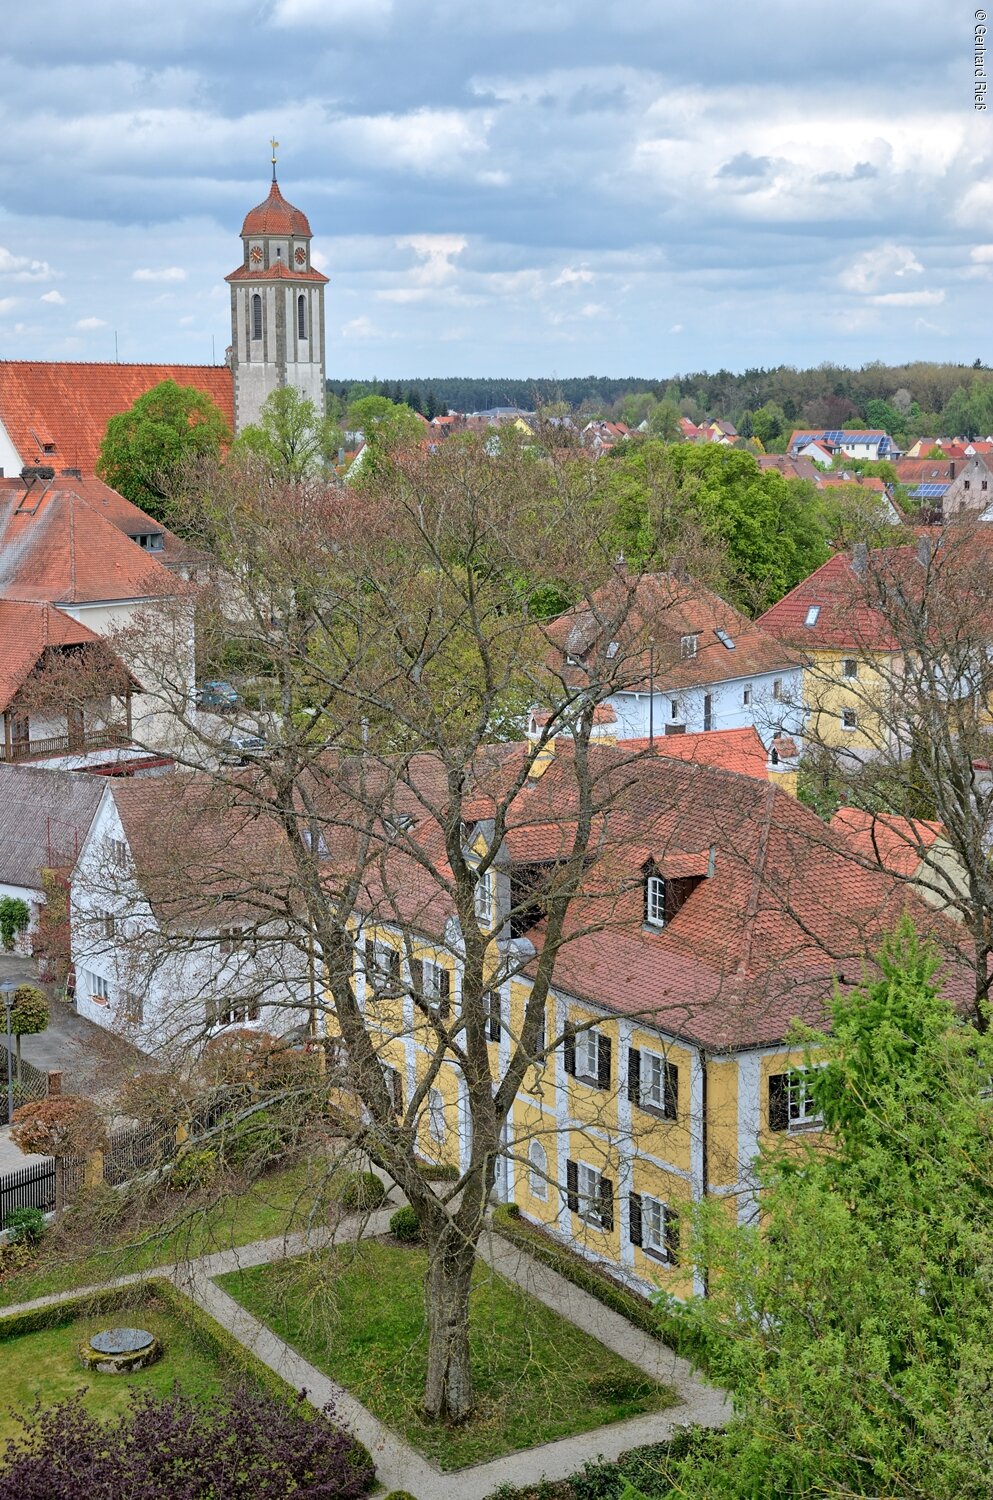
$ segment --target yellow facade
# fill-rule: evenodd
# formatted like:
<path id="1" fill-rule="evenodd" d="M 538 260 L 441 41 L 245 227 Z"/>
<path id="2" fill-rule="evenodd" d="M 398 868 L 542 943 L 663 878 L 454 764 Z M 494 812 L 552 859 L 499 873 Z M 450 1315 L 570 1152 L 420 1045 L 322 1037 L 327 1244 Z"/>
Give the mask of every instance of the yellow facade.
<path id="1" fill-rule="evenodd" d="M 889 727 L 893 721 L 893 676 L 898 667 L 895 653 L 885 652 L 870 654 L 854 648 L 810 652 L 803 676 L 803 690 L 806 718 L 804 734 L 809 743 L 861 755 L 880 752 L 889 745 Z M 846 723 L 846 716 L 854 715 L 854 724 Z"/>

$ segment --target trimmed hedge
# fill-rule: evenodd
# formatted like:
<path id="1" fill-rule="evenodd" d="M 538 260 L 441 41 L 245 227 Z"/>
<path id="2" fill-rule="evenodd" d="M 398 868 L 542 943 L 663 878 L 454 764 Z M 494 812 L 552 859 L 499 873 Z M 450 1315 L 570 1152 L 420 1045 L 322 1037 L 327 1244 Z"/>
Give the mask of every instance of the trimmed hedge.
<path id="1" fill-rule="evenodd" d="M 542 1230 L 524 1220 L 516 1204 L 497 1205 L 492 1214 L 492 1226 L 503 1237 L 526 1251 L 536 1259 L 600 1301 L 646 1333 L 673 1348 L 682 1356 L 701 1364 L 702 1350 L 683 1325 L 670 1318 L 646 1299 L 615 1280 L 608 1271 L 592 1264 L 566 1247 L 558 1244 Z"/>
<path id="2" fill-rule="evenodd" d="M 145 1281 L 104 1289 L 12 1314 L 0 1315 L 0 1348 L 3 1340 L 72 1322 L 79 1317 L 89 1317 L 142 1306 L 154 1297 L 190 1330 L 193 1338 L 218 1364 L 223 1373 L 249 1380 L 274 1398 L 313 1417 L 318 1415 L 317 1411 L 301 1405 L 298 1391 L 242 1345 L 233 1335 L 166 1279 L 150 1278 Z M 355 1467 L 374 1466 L 372 1455 L 354 1438 L 353 1461 Z"/>
<path id="3" fill-rule="evenodd" d="M 409 1205 L 405 1205 L 395 1211 L 389 1220 L 389 1230 L 394 1237 L 404 1243 L 416 1243 L 422 1240 L 423 1236 L 422 1228 L 416 1210 Z"/>
<path id="4" fill-rule="evenodd" d="M 419 1162 L 418 1169 L 421 1176 L 428 1181 L 458 1181 L 461 1174 L 459 1170 L 455 1165 L 443 1163 Z"/>
<path id="5" fill-rule="evenodd" d="M 353 1171 L 344 1174 L 332 1182 L 331 1189 L 332 1195 L 342 1208 L 351 1211 L 370 1210 L 380 1207 L 387 1197 L 387 1188 L 376 1174 L 370 1171 L 363 1172 Z"/>

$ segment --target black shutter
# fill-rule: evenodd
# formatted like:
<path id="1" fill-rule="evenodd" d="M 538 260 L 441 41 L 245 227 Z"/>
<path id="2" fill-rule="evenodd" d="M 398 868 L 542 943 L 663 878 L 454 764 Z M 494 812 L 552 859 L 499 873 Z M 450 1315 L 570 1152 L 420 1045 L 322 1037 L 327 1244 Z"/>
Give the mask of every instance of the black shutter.
<path id="1" fill-rule="evenodd" d="M 569 1159 L 566 1164 L 567 1190 L 567 1207 L 573 1212 L 579 1212 L 578 1169 L 578 1163 Z"/>
<path id="2" fill-rule="evenodd" d="M 611 1063 L 612 1045 L 610 1037 L 598 1032 L 597 1064 L 598 1086 L 602 1089 L 609 1090 L 611 1086 Z"/>
<path id="3" fill-rule="evenodd" d="M 364 966 L 367 989 L 375 989 L 375 945 L 372 939 L 366 937 L 364 947 Z"/>
<path id="4" fill-rule="evenodd" d="M 641 1055 L 640 1051 L 630 1047 L 628 1051 L 627 1076 L 627 1096 L 630 1101 L 636 1104 L 640 1104 L 640 1089 Z M 635 1243 L 641 1243 L 639 1238 Z"/>
<path id="5" fill-rule="evenodd" d="M 667 1120 L 676 1120 L 678 1116 L 679 1094 L 679 1070 L 678 1066 L 666 1060 L 665 1065 L 663 1114 Z"/>
<path id="6" fill-rule="evenodd" d="M 671 1208 L 666 1206 L 664 1213 L 664 1236 L 667 1258 L 670 1264 L 675 1266 L 679 1264 L 679 1254 L 680 1232 L 679 1215 Z"/>
<path id="7" fill-rule="evenodd" d="M 788 1085 L 788 1073 L 770 1075 L 768 1081 L 768 1098 L 769 1130 L 774 1131 L 787 1131 L 789 1123 Z"/>
<path id="8" fill-rule="evenodd" d="M 597 1207 L 598 1215 L 602 1228 L 606 1231 L 612 1231 L 614 1227 L 614 1186 L 612 1181 L 601 1175 L 599 1179 L 599 1185 Z"/>
<path id="9" fill-rule="evenodd" d="M 643 1242 L 642 1219 L 642 1200 L 640 1194 L 630 1193 L 629 1198 L 629 1240 L 632 1245 L 641 1246 Z"/>
<path id="10" fill-rule="evenodd" d="M 563 1043 L 564 1061 L 564 1067 L 567 1075 L 576 1076 L 576 1058 L 575 1029 L 571 1022 L 566 1021 Z"/>
<path id="11" fill-rule="evenodd" d="M 392 947 L 388 949 L 389 955 L 388 962 L 391 985 L 395 994 L 399 994 L 400 982 L 400 951 Z"/>
<path id="12" fill-rule="evenodd" d="M 502 998 L 499 990 L 494 989 L 488 992 L 489 1005 L 488 1010 L 488 1036 L 490 1041 L 499 1041 L 501 1033 L 502 1011 Z"/>
<path id="13" fill-rule="evenodd" d="M 411 988 L 415 997 L 419 999 L 423 998 L 423 962 L 418 959 L 410 959 Z"/>
<path id="14" fill-rule="evenodd" d="M 439 974 L 439 1017 L 446 1020 L 450 1014 L 451 975 L 447 968 L 441 967 Z"/>

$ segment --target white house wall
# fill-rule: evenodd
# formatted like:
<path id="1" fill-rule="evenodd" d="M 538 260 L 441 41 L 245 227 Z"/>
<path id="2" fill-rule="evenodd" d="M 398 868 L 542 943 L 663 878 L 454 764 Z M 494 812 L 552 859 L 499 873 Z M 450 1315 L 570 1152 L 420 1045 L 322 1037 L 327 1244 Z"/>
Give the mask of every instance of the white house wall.
<path id="1" fill-rule="evenodd" d="M 767 747 L 780 731 L 798 738 L 802 729 L 802 672 L 791 668 L 777 673 L 719 682 L 675 693 L 658 690 L 654 695 L 654 714 L 650 712 L 650 694 L 616 694 L 607 701 L 618 717 L 617 738 L 647 738 L 653 719 L 654 734 L 662 738 L 668 725 L 683 725 L 687 734 L 704 732 L 705 698 L 709 693 L 712 700 L 711 730 L 722 730 L 754 727 Z M 751 689 L 751 703 L 744 703 L 745 689 Z M 774 684 L 778 680 L 781 686 L 779 699 L 775 697 Z"/>

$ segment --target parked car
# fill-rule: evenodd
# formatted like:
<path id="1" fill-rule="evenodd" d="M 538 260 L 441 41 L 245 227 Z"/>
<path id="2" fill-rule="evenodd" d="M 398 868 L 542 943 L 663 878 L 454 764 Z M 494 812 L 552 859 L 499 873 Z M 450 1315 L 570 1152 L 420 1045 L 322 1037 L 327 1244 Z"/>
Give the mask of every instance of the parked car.
<path id="1" fill-rule="evenodd" d="M 199 707 L 213 709 L 217 711 L 233 710 L 241 705 L 241 695 L 229 682 L 222 680 L 205 681 L 196 692 L 196 702 Z"/>
<path id="2" fill-rule="evenodd" d="M 222 764 L 247 765 L 251 760 L 268 755 L 271 751 L 268 741 L 262 736 L 246 732 L 235 731 L 223 743 L 221 754 Z"/>

